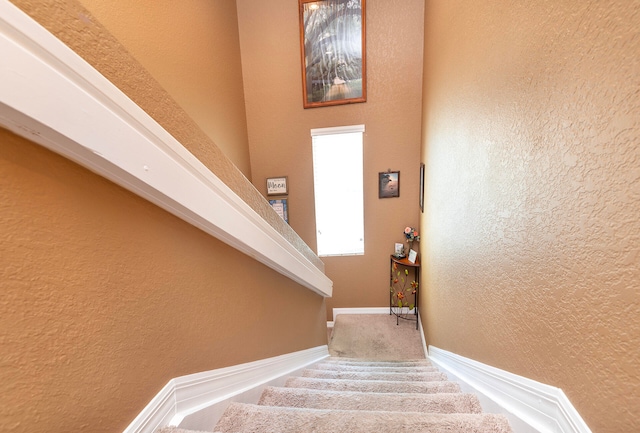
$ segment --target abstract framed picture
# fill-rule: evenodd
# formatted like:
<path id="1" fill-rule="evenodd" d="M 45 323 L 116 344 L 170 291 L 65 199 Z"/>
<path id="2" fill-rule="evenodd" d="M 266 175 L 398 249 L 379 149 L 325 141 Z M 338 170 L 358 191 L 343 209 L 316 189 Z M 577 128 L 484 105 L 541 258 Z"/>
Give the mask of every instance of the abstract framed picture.
<path id="1" fill-rule="evenodd" d="M 387 172 L 380 172 L 378 177 L 379 193 L 379 198 L 391 198 L 400 196 L 400 171 L 389 171 Z"/>
<path id="2" fill-rule="evenodd" d="M 302 71 L 303 99 L 303 108 L 309 108 L 353 103 L 366 102 L 366 9 L 365 0 L 299 0 L 300 39 Z"/>

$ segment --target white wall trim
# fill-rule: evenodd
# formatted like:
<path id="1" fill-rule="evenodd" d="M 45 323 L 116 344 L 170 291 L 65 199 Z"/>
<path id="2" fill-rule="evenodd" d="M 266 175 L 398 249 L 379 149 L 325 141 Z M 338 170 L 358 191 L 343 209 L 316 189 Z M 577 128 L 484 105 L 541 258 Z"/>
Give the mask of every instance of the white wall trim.
<path id="1" fill-rule="evenodd" d="M 0 1 L 0 125 L 12 131 L 66 157 L 148 200 L 306 287 L 323 296 L 332 296 L 332 281 L 166 131 L 106 78 L 49 32 L 7 0 Z"/>
<path id="2" fill-rule="evenodd" d="M 332 327 L 338 315 L 343 314 L 390 314 L 390 309 L 387 305 L 387 307 L 371 307 L 349 308 L 333 308 L 333 322 L 327 322 L 328 326 Z M 407 307 L 403 307 L 400 313 L 404 315 L 415 312 Z"/>
<path id="3" fill-rule="evenodd" d="M 431 361 L 471 387 L 479 393 L 483 394 L 530 427 L 535 431 L 543 433 L 591 433 L 591 431 L 561 389 L 528 379 L 481 363 L 429 345 L 429 357 Z"/>
<path id="4" fill-rule="evenodd" d="M 231 398 L 256 387 L 292 373 L 297 370 L 319 361 L 329 356 L 328 347 L 325 345 L 301 351 L 262 360 L 180 377 L 172 379 L 151 401 L 126 429 L 123 433 L 154 433 L 156 429 L 166 426 L 179 426 L 185 417 Z"/>
<path id="5" fill-rule="evenodd" d="M 351 308 L 333 308 L 333 315 L 334 323 L 338 315 L 343 314 L 389 314 L 389 306 L 385 307 L 373 307 Z"/>
<path id="6" fill-rule="evenodd" d="M 423 321 L 419 319 L 418 321 L 419 325 L 419 330 L 421 339 L 422 347 L 425 358 L 429 359 L 428 347 L 427 347 L 425 334 L 422 322 Z M 421 316 L 420 312 L 418 316 Z"/>
<path id="7" fill-rule="evenodd" d="M 360 124 L 358 125 L 353 125 L 333 127 L 319 128 L 315 128 L 310 130 L 310 134 L 313 138 L 313 136 L 329 135 L 345 133 L 365 132 L 365 124 Z"/>

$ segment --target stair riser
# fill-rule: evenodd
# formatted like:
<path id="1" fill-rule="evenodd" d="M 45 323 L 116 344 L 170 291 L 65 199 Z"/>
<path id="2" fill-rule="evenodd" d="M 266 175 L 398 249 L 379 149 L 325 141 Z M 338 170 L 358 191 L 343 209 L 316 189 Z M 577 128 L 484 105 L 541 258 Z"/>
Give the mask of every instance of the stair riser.
<path id="1" fill-rule="evenodd" d="M 322 362 L 326 364 L 346 365 L 350 365 L 366 367 L 368 366 L 391 367 L 399 367 L 422 366 L 433 366 L 429 360 L 403 361 L 367 361 L 345 360 L 326 359 Z"/>
<path id="2" fill-rule="evenodd" d="M 445 381 L 421 382 L 366 381 L 333 380 L 327 379 L 301 378 L 290 378 L 285 383 L 285 387 L 294 387 L 323 390 L 342 391 L 365 392 L 395 393 L 399 392 L 412 393 L 424 393 L 428 394 L 460 392 L 460 386 L 456 383 Z"/>
<path id="3" fill-rule="evenodd" d="M 379 380 L 402 381 L 443 381 L 447 380 L 446 374 L 438 372 L 422 373 L 392 373 L 370 372 L 346 372 L 338 371 L 316 370 L 302 370 L 301 377 L 307 377 L 333 379 L 362 380 Z"/>
<path id="4" fill-rule="evenodd" d="M 380 367 L 377 366 L 369 367 L 358 366 L 352 365 L 330 364 L 321 364 L 313 365 L 312 369 L 316 370 L 337 371 L 351 371 L 374 372 L 393 372 L 414 373 L 435 372 L 439 371 L 437 367 L 431 366 L 415 366 L 393 367 L 388 366 Z"/>

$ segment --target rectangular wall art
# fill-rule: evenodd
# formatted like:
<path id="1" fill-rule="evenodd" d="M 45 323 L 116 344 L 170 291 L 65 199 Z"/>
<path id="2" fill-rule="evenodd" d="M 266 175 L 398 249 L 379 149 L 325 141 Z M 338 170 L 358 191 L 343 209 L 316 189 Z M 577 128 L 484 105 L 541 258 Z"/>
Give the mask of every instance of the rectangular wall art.
<path id="1" fill-rule="evenodd" d="M 288 195 L 288 179 L 286 175 L 281 177 L 267 178 L 266 180 L 267 194 L 268 196 L 273 195 Z"/>
<path id="2" fill-rule="evenodd" d="M 366 100 L 365 0 L 299 0 L 300 39 L 302 63 L 303 107 L 308 108 L 362 102 Z"/>
<path id="3" fill-rule="evenodd" d="M 288 199 L 284 198 L 282 199 L 277 199 L 269 200 L 269 203 L 276 212 L 285 222 L 289 223 L 288 218 Z"/>
<path id="4" fill-rule="evenodd" d="M 398 171 L 389 171 L 387 172 L 380 172 L 378 181 L 379 185 L 379 198 L 386 198 L 399 197 L 400 193 L 399 194 L 400 186 L 399 180 L 400 172 Z"/>

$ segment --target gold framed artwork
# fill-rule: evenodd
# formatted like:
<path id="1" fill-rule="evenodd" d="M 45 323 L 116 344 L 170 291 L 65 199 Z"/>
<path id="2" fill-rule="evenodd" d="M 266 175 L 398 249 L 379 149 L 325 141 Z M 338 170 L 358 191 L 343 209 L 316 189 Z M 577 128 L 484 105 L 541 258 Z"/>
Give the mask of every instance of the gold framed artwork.
<path id="1" fill-rule="evenodd" d="M 299 0 L 300 37 L 303 93 L 303 107 L 309 108 L 362 102 L 366 102 L 366 9 L 365 0 Z"/>

